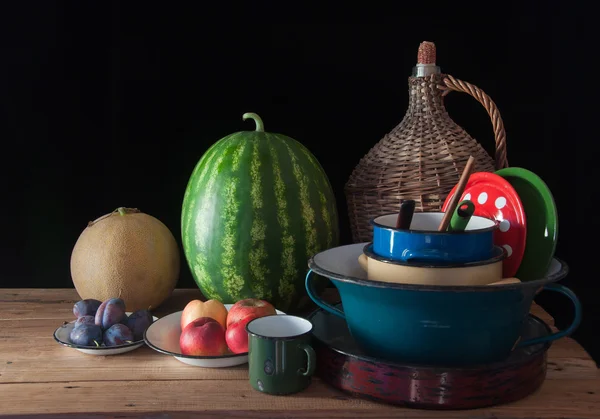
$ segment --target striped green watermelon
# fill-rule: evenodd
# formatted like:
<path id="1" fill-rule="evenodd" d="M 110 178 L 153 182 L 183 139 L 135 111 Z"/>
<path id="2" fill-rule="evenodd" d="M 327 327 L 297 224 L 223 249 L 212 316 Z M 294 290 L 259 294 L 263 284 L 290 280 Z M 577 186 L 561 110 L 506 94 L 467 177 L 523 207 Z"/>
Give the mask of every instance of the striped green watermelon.
<path id="1" fill-rule="evenodd" d="M 267 300 L 281 310 L 292 310 L 305 293 L 304 283 L 308 259 L 318 252 L 338 245 L 339 237 L 338 215 L 334 195 L 327 176 L 319 163 L 307 148 L 288 136 L 265 132 L 261 118 L 253 113 L 245 113 L 243 119 L 254 119 L 257 130 L 232 133 L 213 144 L 199 160 L 189 180 L 183 201 L 181 223 L 183 247 L 186 259 L 196 283 L 206 298 L 219 300 L 224 303 L 234 303 L 240 299 L 253 297 Z"/>

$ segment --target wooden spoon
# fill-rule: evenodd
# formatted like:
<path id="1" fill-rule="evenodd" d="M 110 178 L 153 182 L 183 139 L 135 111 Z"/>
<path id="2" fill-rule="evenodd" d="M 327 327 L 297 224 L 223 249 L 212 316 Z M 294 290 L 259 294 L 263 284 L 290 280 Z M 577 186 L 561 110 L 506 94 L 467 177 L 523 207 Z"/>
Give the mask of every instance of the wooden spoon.
<path id="1" fill-rule="evenodd" d="M 470 156 L 465 166 L 462 174 L 457 185 L 455 193 L 452 197 L 440 224 L 437 231 L 446 231 L 450 222 L 450 220 L 456 209 L 458 203 L 463 193 L 473 168 L 474 162 L 474 157 Z"/>

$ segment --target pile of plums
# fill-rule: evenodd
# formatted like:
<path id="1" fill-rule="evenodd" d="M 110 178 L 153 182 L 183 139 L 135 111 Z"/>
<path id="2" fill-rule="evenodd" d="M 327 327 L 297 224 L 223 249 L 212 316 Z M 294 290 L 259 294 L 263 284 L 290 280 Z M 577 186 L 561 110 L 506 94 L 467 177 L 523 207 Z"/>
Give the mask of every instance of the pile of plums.
<path id="1" fill-rule="evenodd" d="M 125 303 L 121 298 L 112 298 L 103 302 L 93 299 L 85 299 L 77 302 L 73 308 L 73 314 L 77 317 L 70 335 L 71 343 L 84 346 L 116 346 L 142 340 L 145 331 L 153 321 L 153 315 L 147 310 L 137 310 L 127 317 Z"/>

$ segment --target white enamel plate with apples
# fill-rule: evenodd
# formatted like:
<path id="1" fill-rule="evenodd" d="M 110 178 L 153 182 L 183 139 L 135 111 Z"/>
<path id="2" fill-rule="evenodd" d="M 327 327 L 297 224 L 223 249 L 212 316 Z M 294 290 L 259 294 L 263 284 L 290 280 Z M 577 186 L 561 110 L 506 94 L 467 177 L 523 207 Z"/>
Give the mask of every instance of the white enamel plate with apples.
<path id="1" fill-rule="evenodd" d="M 144 335 L 144 340 L 149 347 L 161 353 L 173 356 L 176 360 L 189 365 L 210 368 L 219 368 L 240 365 L 248 362 L 248 337 L 245 327 L 250 320 L 268 315 L 279 314 L 285 314 L 265 301 L 254 299 L 245 299 L 232 304 L 222 304 L 214 299 L 204 302 L 197 300 L 190 301 L 183 310 L 164 316 L 150 325 Z"/>

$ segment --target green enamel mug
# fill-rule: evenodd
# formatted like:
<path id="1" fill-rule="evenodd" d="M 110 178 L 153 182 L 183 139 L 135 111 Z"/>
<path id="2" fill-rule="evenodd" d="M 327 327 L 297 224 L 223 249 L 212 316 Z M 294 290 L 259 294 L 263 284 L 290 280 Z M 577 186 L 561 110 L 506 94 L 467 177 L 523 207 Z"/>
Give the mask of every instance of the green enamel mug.
<path id="1" fill-rule="evenodd" d="M 249 378 L 251 386 L 256 390 L 265 393 L 276 395 L 282 395 L 300 392 L 309 386 L 316 367 L 316 353 L 310 345 L 312 324 L 309 320 L 300 317 L 289 315 L 271 315 L 254 319 L 245 326 L 248 333 L 248 350 Z"/>

